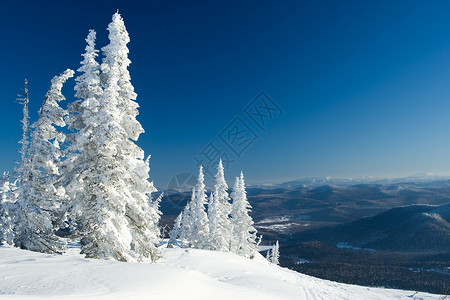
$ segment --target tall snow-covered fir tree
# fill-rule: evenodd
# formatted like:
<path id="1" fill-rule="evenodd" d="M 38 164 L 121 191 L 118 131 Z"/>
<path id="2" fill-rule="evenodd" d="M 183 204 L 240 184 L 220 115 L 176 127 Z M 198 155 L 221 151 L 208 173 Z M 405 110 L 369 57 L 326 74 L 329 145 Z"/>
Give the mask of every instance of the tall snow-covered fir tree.
<path id="1" fill-rule="evenodd" d="M 75 97 L 79 99 L 68 105 L 69 114 L 66 120 L 68 126 L 72 133 L 68 134 L 68 138 L 70 145 L 67 150 L 65 163 L 64 164 L 66 190 L 72 200 L 70 215 L 72 220 L 76 223 L 85 208 L 94 209 L 91 205 L 90 198 L 94 191 L 91 183 L 96 176 L 91 166 L 92 162 L 98 154 L 97 147 L 100 145 L 94 140 L 95 136 L 94 134 L 102 120 L 100 113 L 100 98 L 103 91 L 100 85 L 100 66 L 96 59 L 99 51 L 95 49 L 95 44 L 96 34 L 95 30 L 91 29 L 86 39 L 87 43 L 81 64 L 81 66 L 77 71 L 81 73 L 76 79 L 75 92 Z"/>
<path id="2" fill-rule="evenodd" d="M 36 152 L 40 150 L 38 145 L 34 145 L 35 149 L 31 149 L 29 138 L 29 121 L 28 104 L 29 100 L 28 96 L 27 81 L 25 84 L 25 94 L 23 98 L 19 99 L 23 105 L 23 116 L 22 125 L 23 133 L 21 142 L 22 146 L 20 153 L 21 153 L 21 162 L 19 168 L 15 169 L 18 175 L 17 200 L 17 208 L 15 211 L 14 242 L 15 246 L 33 251 L 51 253 L 59 251 L 62 247 L 54 233 L 50 213 L 39 206 L 41 203 L 41 190 L 35 190 L 35 175 L 40 176 L 32 165 L 37 162 L 32 160 L 30 152 Z M 45 137 L 50 137 L 53 127 L 51 122 L 43 122 L 43 128 L 47 134 Z M 54 166 L 49 165 L 50 168 Z"/>
<path id="3" fill-rule="evenodd" d="M 66 152 L 66 159 L 64 164 L 65 176 L 65 186 L 71 200 L 71 205 L 69 214 L 71 219 L 72 230 L 79 228 L 86 230 L 89 221 L 95 218 L 96 205 L 95 201 L 91 201 L 92 197 L 96 190 L 96 186 L 91 183 L 96 180 L 98 175 L 94 168 L 98 163 L 98 147 L 101 146 L 95 139 L 95 133 L 103 120 L 100 110 L 101 109 L 100 100 L 103 90 L 100 86 L 100 65 L 96 60 L 99 51 L 95 49 L 95 42 L 96 34 L 95 30 L 91 29 L 86 39 L 86 46 L 81 66 L 77 71 L 81 73 L 75 80 L 75 97 L 79 99 L 68 105 L 69 114 L 66 120 L 71 133 L 67 135 L 70 145 Z"/>
<path id="4" fill-rule="evenodd" d="M 39 114 L 39 119 L 31 126 L 35 129 L 31 132 L 31 140 L 29 152 L 30 168 L 31 174 L 33 179 L 30 183 L 30 187 L 34 193 L 33 202 L 50 215 L 52 223 L 55 228 L 63 224 L 65 211 L 61 209 L 67 200 L 67 196 L 60 180 L 61 176 L 61 159 L 64 155 L 61 145 L 65 140 L 66 135 L 56 128 L 66 126 L 64 119 L 68 112 L 64 109 L 60 107 L 59 102 L 66 99 L 61 92 L 63 85 L 69 78 L 73 77 L 74 71 L 68 69 L 52 79 L 50 88 L 47 93 Z"/>
<path id="5" fill-rule="evenodd" d="M 232 202 L 232 209 L 231 216 L 232 228 L 231 251 L 242 256 L 253 258 L 258 249 L 257 248 L 258 244 L 256 234 L 256 230 L 253 225 L 254 223 L 249 214 L 251 207 L 247 199 L 245 187 L 245 183 L 243 174 L 241 171 L 240 177 L 237 177 L 231 194 Z"/>
<path id="6" fill-rule="evenodd" d="M 157 259 L 159 252 L 157 248 L 160 233 L 157 224 L 160 215 L 151 202 L 151 193 L 156 191 L 152 182 L 148 181 L 149 160 L 144 158 L 144 151 L 134 143 L 144 130 L 136 118 L 138 114 L 138 105 L 135 100 L 137 96 L 131 83 L 128 68 L 129 64 L 127 43 L 130 41 L 124 23 L 120 15 L 115 13 L 108 27 L 110 44 L 102 48 L 104 58 L 101 67 L 101 84 L 103 91 L 99 99 L 98 111 L 95 116 L 83 118 L 84 126 L 92 126 L 93 130 L 89 137 L 93 144 L 89 167 L 83 179 L 89 187 L 90 193 L 85 197 L 87 213 L 83 213 L 81 224 L 83 229 L 82 251 L 87 257 L 127 261 L 139 261 L 145 258 Z"/>
<path id="7" fill-rule="evenodd" d="M 208 238 L 208 249 L 222 251 L 230 251 L 231 233 L 231 222 L 229 216 L 231 212 L 231 205 L 229 202 L 230 199 L 227 191 L 228 187 L 224 177 L 224 169 L 222 164 L 222 160 L 220 160 L 218 166 L 218 171 L 215 177 L 215 184 L 213 188 L 213 196 L 208 206 L 209 233 Z"/>

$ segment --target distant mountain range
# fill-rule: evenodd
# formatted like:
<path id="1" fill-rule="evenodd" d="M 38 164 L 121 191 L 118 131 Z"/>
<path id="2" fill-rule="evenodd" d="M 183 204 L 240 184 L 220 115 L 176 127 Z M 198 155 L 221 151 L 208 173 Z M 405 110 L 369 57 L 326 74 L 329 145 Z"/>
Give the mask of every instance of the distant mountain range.
<path id="1" fill-rule="evenodd" d="M 263 188 L 267 189 L 284 188 L 307 187 L 318 187 L 326 185 L 349 186 L 360 184 L 380 184 L 384 185 L 402 183 L 425 183 L 429 182 L 450 180 L 450 176 L 439 175 L 429 172 L 423 172 L 404 177 L 392 178 L 380 178 L 368 176 L 351 178 L 342 178 L 326 176 L 327 177 L 306 177 L 279 183 L 269 183 L 248 185 L 249 188 Z M 196 178 L 194 175 L 187 173 L 182 173 L 177 176 L 177 180 L 173 179 L 166 188 L 158 187 L 158 189 L 169 195 L 183 193 L 190 193 L 193 187 L 196 183 Z"/>
<path id="2" fill-rule="evenodd" d="M 422 183 L 446 180 L 450 180 L 450 176 L 437 175 L 429 172 L 422 172 L 407 177 L 391 178 L 380 178 L 365 176 L 367 177 L 343 178 L 336 178 L 328 176 L 326 177 L 307 177 L 276 184 L 269 184 L 253 185 L 253 187 L 268 187 L 272 188 L 279 187 L 297 187 L 301 186 L 306 187 L 319 187 L 325 185 L 350 186 L 360 184 L 385 184 L 408 183 Z"/>
<path id="3" fill-rule="evenodd" d="M 297 234 L 294 239 L 303 241 L 310 240 L 318 240 L 333 245 L 340 243 L 348 245 L 348 248 L 355 248 L 409 252 L 443 252 L 450 251 L 450 204 L 440 206 L 422 205 L 413 205 L 402 207 L 397 207 L 371 217 L 365 217 L 349 223 L 326 227 Z"/>
<path id="4" fill-rule="evenodd" d="M 392 208 L 416 204 L 442 205 L 450 202 L 450 179 L 436 181 L 420 182 L 409 182 L 385 184 L 376 183 L 349 185 L 350 186 L 329 184 L 317 187 L 304 186 L 268 187 L 256 187 L 248 189 L 248 196 L 253 209 L 253 217 L 258 222 L 262 222 L 268 219 L 281 218 L 293 220 L 307 219 L 311 222 L 340 223 L 352 221 L 363 217 L 372 216 Z"/>

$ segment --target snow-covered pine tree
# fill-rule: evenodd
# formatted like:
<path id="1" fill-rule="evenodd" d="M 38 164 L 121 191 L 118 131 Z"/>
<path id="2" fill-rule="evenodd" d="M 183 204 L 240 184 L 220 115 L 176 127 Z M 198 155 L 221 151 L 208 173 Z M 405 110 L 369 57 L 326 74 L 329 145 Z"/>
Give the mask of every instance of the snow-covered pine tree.
<path id="1" fill-rule="evenodd" d="M 193 193 L 191 202 L 190 203 L 191 212 L 190 215 L 190 224 L 191 224 L 189 237 L 188 238 L 190 242 L 190 247 L 202 249 L 206 247 L 209 230 L 208 220 L 207 215 L 205 210 L 205 206 L 207 203 L 206 188 L 205 190 L 203 168 L 204 167 L 200 166 L 199 171 L 198 180 L 196 185 L 192 192 Z"/>
<path id="2" fill-rule="evenodd" d="M 160 231 L 158 225 L 161 213 L 159 209 L 159 204 L 162 198 L 163 193 L 156 199 L 152 201 L 152 193 L 157 191 L 152 182 L 148 182 L 150 168 L 149 163 L 150 155 L 145 161 L 138 158 L 131 164 L 132 169 L 130 176 L 131 181 L 129 182 L 131 194 L 131 201 L 127 202 L 125 215 L 128 221 L 128 226 L 132 236 L 132 240 L 131 247 L 139 261 L 145 258 L 150 258 L 153 262 L 160 258 L 161 254 L 158 248 L 159 242 L 161 240 Z"/>
<path id="3" fill-rule="evenodd" d="M 16 203 L 17 196 L 15 192 L 16 188 L 14 182 L 10 182 L 10 176 L 8 173 L 4 173 L 0 179 L 0 245 L 4 243 L 12 245 L 13 243 L 13 233 L 15 220 L 16 210 Z"/>
<path id="4" fill-rule="evenodd" d="M 98 121 L 94 118 L 87 118 L 82 121 L 94 128 L 91 139 L 94 144 L 90 164 L 85 176 L 90 190 L 89 194 L 85 196 L 87 212 L 83 214 L 81 224 L 83 229 L 82 250 L 86 257 L 127 261 L 139 261 L 147 257 L 153 260 L 157 258 L 159 254 L 157 247 L 160 233 L 157 224 L 159 215 L 151 199 L 151 193 L 156 191 L 152 182 L 148 181 L 149 161 L 144 159 L 144 151 L 134 143 L 144 130 L 136 118 L 138 113 L 135 93 L 130 81 L 130 76 L 127 68 L 129 64 L 127 43 L 130 41 L 124 23 L 120 15 L 115 13 L 108 27 L 110 44 L 102 48 L 104 58 L 101 68 L 101 84 L 103 88 L 103 92 L 99 99 Z"/>
<path id="5" fill-rule="evenodd" d="M 172 247 L 176 243 L 178 238 L 180 239 L 180 243 L 182 247 L 204 248 L 206 244 L 209 230 L 207 215 L 205 209 L 205 205 L 207 201 L 206 191 L 204 181 L 203 167 L 200 165 L 197 185 L 192 189 L 191 200 L 186 205 L 182 212 L 179 214 L 175 220 L 173 228 L 170 233 L 169 238 L 168 247 Z"/>
<path id="6" fill-rule="evenodd" d="M 81 64 L 81 66 L 77 71 L 81 73 L 76 79 L 75 92 L 75 97 L 79 99 L 68 105 L 69 114 L 66 119 L 69 128 L 72 132 L 67 137 L 70 145 L 66 151 L 66 159 L 64 165 L 65 175 L 65 184 L 66 190 L 70 197 L 71 201 L 70 217 L 75 225 L 83 210 L 96 210 L 90 206 L 90 201 L 89 197 L 94 193 L 90 184 L 95 176 L 91 167 L 92 162 L 98 154 L 97 148 L 99 145 L 94 139 L 96 130 L 102 120 L 103 116 L 99 114 L 100 106 L 100 98 L 103 91 L 100 85 L 100 65 L 96 60 L 99 51 L 95 49 L 95 44 L 96 34 L 95 30 L 91 29 L 86 39 L 87 43 Z"/>
<path id="7" fill-rule="evenodd" d="M 181 223 L 178 238 L 179 238 L 181 247 L 190 247 L 191 227 L 192 227 L 191 220 L 191 215 L 192 211 L 190 206 L 190 202 L 188 202 L 185 207 L 181 213 Z M 194 198 L 195 193 L 192 194 L 191 203 L 192 201 L 193 196 Z"/>
<path id="8" fill-rule="evenodd" d="M 208 206 L 209 231 L 207 248 L 212 250 L 223 251 L 230 251 L 231 233 L 231 222 L 229 218 L 231 211 L 231 205 L 229 202 L 230 199 L 227 191 L 228 187 L 224 177 L 224 169 L 222 164 L 222 160 L 220 160 L 218 166 L 218 171 L 215 177 L 215 184 L 213 190 L 213 196 Z"/>
<path id="9" fill-rule="evenodd" d="M 183 212 L 180 212 L 176 219 L 175 219 L 173 227 L 169 234 L 169 238 L 167 246 L 169 248 L 173 248 L 174 245 L 177 244 L 177 240 L 180 236 L 181 226 L 182 222 Z"/>
<path id="10" fill-rule="evenodd" d="M 29 118 L 28 107 L 29 99 L 28 94 L 27 81 L 25 81 L 25 92 L 23 98 L 19 99 L 23 105 L 23 116 L 22 125 L 23 133 L 21 142 L 22 146 L 20 153 L 21 153 L 21 162 L 19 168 L 15 169 L 18 175 L 17 200 L 17 208 L 15 212 L 14 241 L 15 246 L 33 251 L 51 253 L 60 251 L 62 247 L 54 233 L 49 212 L 42 209 L 37 204 L 42 204 L 41 191 L 34 188 L 36 184 L 34 176 L 37 175 L 33 165 L 36 161 L 32 161 L 30 152 L 35 152 L 40 150 L 36 144 L 34 149 L 30 149 L 29 134 Z M 48 135 L 44 137 L 49 137 L 53 132 L 51 123 L 42 123 L 48 126 L 45 131 Z M 54 166 L 49 165 L 50 168 Z"/>
<path id="11" fill-rule="evenodd" d="M 33 202 L 43 210 L 50 215 L 53 226 L 56 229 L 63 224 L 65 213 L 61 206 L 67 201 L 67 196 L 65 190 L 60 182 L 61 175 L 61 159 L 64 155 L 63 151 L 60 146 L 65 140 L 66 135 L 57 129 L 57 127 L 65 127 L 64 117 L 69 113 L 64 109 L 60 107 L 59 102 L 66 99 L 61 92 L 63 85 L 69 78 L 73 77 L 74 71 L 68 69 L 52 79 L 50 88 L 47 93 L 39 114 L 39 119 L 31 126 L 35 129 L 31 132 L 31 140 L 29 152 L 30 166 L 31 175 L 33 179 L 30 183 L 30 187 L 34 194 Z"/>
<path id="12" fill-rule="evenodd" d="M 279 255 L 280 257 L 279 250 L 279 244 L 278 240 L 277 240 L 275 245 L 272 247 L 271 252 L 270 258 L 270 262 L 278 265 L 279 263 Z"/>
<path id="13" fill-rule="evenodd" d="M 76 78 L 76 84 L 74 88 L 76 92 L 75 97 L 81 99 L 73 103 L 79 104 L 77 105 L 73 105 L 74 111 L 77 114 L 72 122 L 75 129 L 85 129 L 83 119 L 85 118 L 84 113 L 93 114 L 98 111 L 98 101 L 102 93 L 102 90 L 100 86 L 100 66 L 96 59 L 99 51 L 95 48 L 96 32 L 94 29 L 90 29 L 88 35 L 85 40 L 87 44 L 85 48 L 85 53 L 81 55 L 84 57 L 81 62 L 81 66 L 77 71 L 82 74 Z M 94 104 L 91 102 L 97 102 Z M 97 110 L 92 111 L 93 109 Z"/>
<path id="14" fill-rule="evenodd" d="M 241 172 L 240 177 L 237 177 L 231 195 L 232 201 L 233 199 L 232 205 L 231 220 L 232 226 L 231 251 L 242 256 L 253 258 L 258 249 L 257 248 L 257 243 L 258 245 L 256 234 L 257 232 L 253 225 L 254 223 L 249 214 L 251 207 L 247 199 L 243 172 Z"/>

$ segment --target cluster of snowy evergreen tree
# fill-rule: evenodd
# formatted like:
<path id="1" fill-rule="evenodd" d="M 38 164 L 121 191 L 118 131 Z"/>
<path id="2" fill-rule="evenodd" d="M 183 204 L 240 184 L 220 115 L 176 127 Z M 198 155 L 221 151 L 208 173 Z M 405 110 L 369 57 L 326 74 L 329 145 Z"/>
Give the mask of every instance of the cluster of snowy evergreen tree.
<path id="1" fill-rule="evenodd" d="M 257 238 L 257 232 L 253 225 L 253 221 L 249 214 L 251 207 L 247 199 L 245 187 L 244 177 L 242 172 L 236 179 L 231 195 L 232 203 L 230 203 L 230 198 L 228 192 L 228 186 L 224 177 L 224 169 L 221 160 L 218 165 L 214 186 L 208 199 L 205 187 L 203 169 L 200 165 L 197 185 L 193 188 L 191 199 L 176 219 L 172 230 L 170 233 L 169 246 L 179 243 L 181 247 L 188 247 L 221 251 L 230 251 L 246 257 L 252 258 L 258 250 L 258 247 L 261 237 Z"/>
<path id="2" fill-rule="evenodd" d="M 137 96 L 130 81 L 128 51 L 129 37 L 121 16 L 117 12 L 108 27 L 110 43 L 101 49 L 103 58 L 101 64 L 97 60 L 100 51 L 95 48 L 96 32 L 91 28 L 86 39 L 87 44 L 75 82 L 75 101 L 68 104 L 63 108 L 59 103 L 65 100 L 62 90 L 64 83 L 74 76 L 75 72 L 69 69 L 52 79 L 37 121 L 30 125 L 28 105 L 29 99 L 26 80 L 23 98 L 19 99 L 23 107 L 21 150 L 20 166 L 15 171 L 15 180 L 6 172 L 0 179 L 0 244 L 7 243 L 28 250 L 49 253 L 62 253 L 66 248 L 60 233 L 64 231 L 69 237 L 80 238 L 82 253 L 89 258 L 131 261 L 156 260 L 160 255 L 158 248 L 161 236 L 158 224 L 160 217 L 159 205 L 162 195 L 152 200 L 152 195 L 156 190 L 149 178 L 149 159 L 135 143 L 144 130 L 136 118 L 138 111 Z M 223 166 L 220 160 L 213 189 L 208 198 L 204 182 L 203 170 L 200 166 L 198 181 L 192 192 L 192 198 L 177 218 L 170 234 L 169 246 L 179 242 L 182 246 L 220 251 L 231 251 L 240 255 L 252 258 L 257 251 L 261 237 L 257 238 L 252 218 L 248 215 L 251 207 L 247 199 L 243 174 L 237 177 L 231 195 L 231 204 Z"/>
<path id="3" fill-rule="evenodd" d="M 65 245 L 55 232 L 67 226 L 73 235 L 81 237 L 81 250 L 87 257 L 125 261 L 141 261 L 146 258 L 156 260 L 159 255 L 158 245 L 160 237 L 158 226 L 160 215 L 158 207 L 161 198 L 152 201 L 152 193 L 157 191 L 149 180 L 149 157 L 145 158 L 144 151 L 134 143 L 144 130 L 136 118 L 138 111 L 137 96 L 130 81 L 128 51 L 129 37 L 121 16 L 117 12 L 108 27 L 110 44 L 102 48 L 103 59 L 101 64 L 97 63 L 98 52 L 95 48 L 96 33 L 91 29 L 86 40 L 87 44 L 75 86 L 76 101 L 67 105 L 67 109 L 62 108 L 58 102 L 66 100 L 61 91 L 64 83 L 74 75 L 74 71 L 68 70 L 53 78 L 36 122 L 30 125 L 28 107 L 28 91 L 26 85 L 24 97 L 20 99 L 23 106 L 23 130 L 20 165 L 16 170 L 16 180 L 12 183 L 9 174 L 4 174 L 0 183 L 0 241 L 28 250 L 50 253 L 64 252 Z"/>

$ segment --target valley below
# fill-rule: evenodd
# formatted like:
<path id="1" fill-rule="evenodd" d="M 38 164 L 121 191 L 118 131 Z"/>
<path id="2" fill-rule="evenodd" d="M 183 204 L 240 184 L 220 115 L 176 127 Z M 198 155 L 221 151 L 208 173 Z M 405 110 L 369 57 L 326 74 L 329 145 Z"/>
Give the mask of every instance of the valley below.
<path id="1" fill-rule="evenodd" d="M 306 182 L 294 182 L 270 186 L 248 187 L 248 197 L 252 207 L 252 216 L 259 234 L 263 235 L 262 245 L 272 245 L 278 240 L 280 244 L 280 265 L 302 273 L 329 280 L 366 286 L 404 289 L 448 295 L 450 294 L 450 180 L 441 179 L 437 180 L 425 180 L 367 183 L 314 181 Z M 163 200 L 161 208 L 165 216 L 162 221 L 167 225 L 167 231 L 190 193 L 175 193 Z"/>

